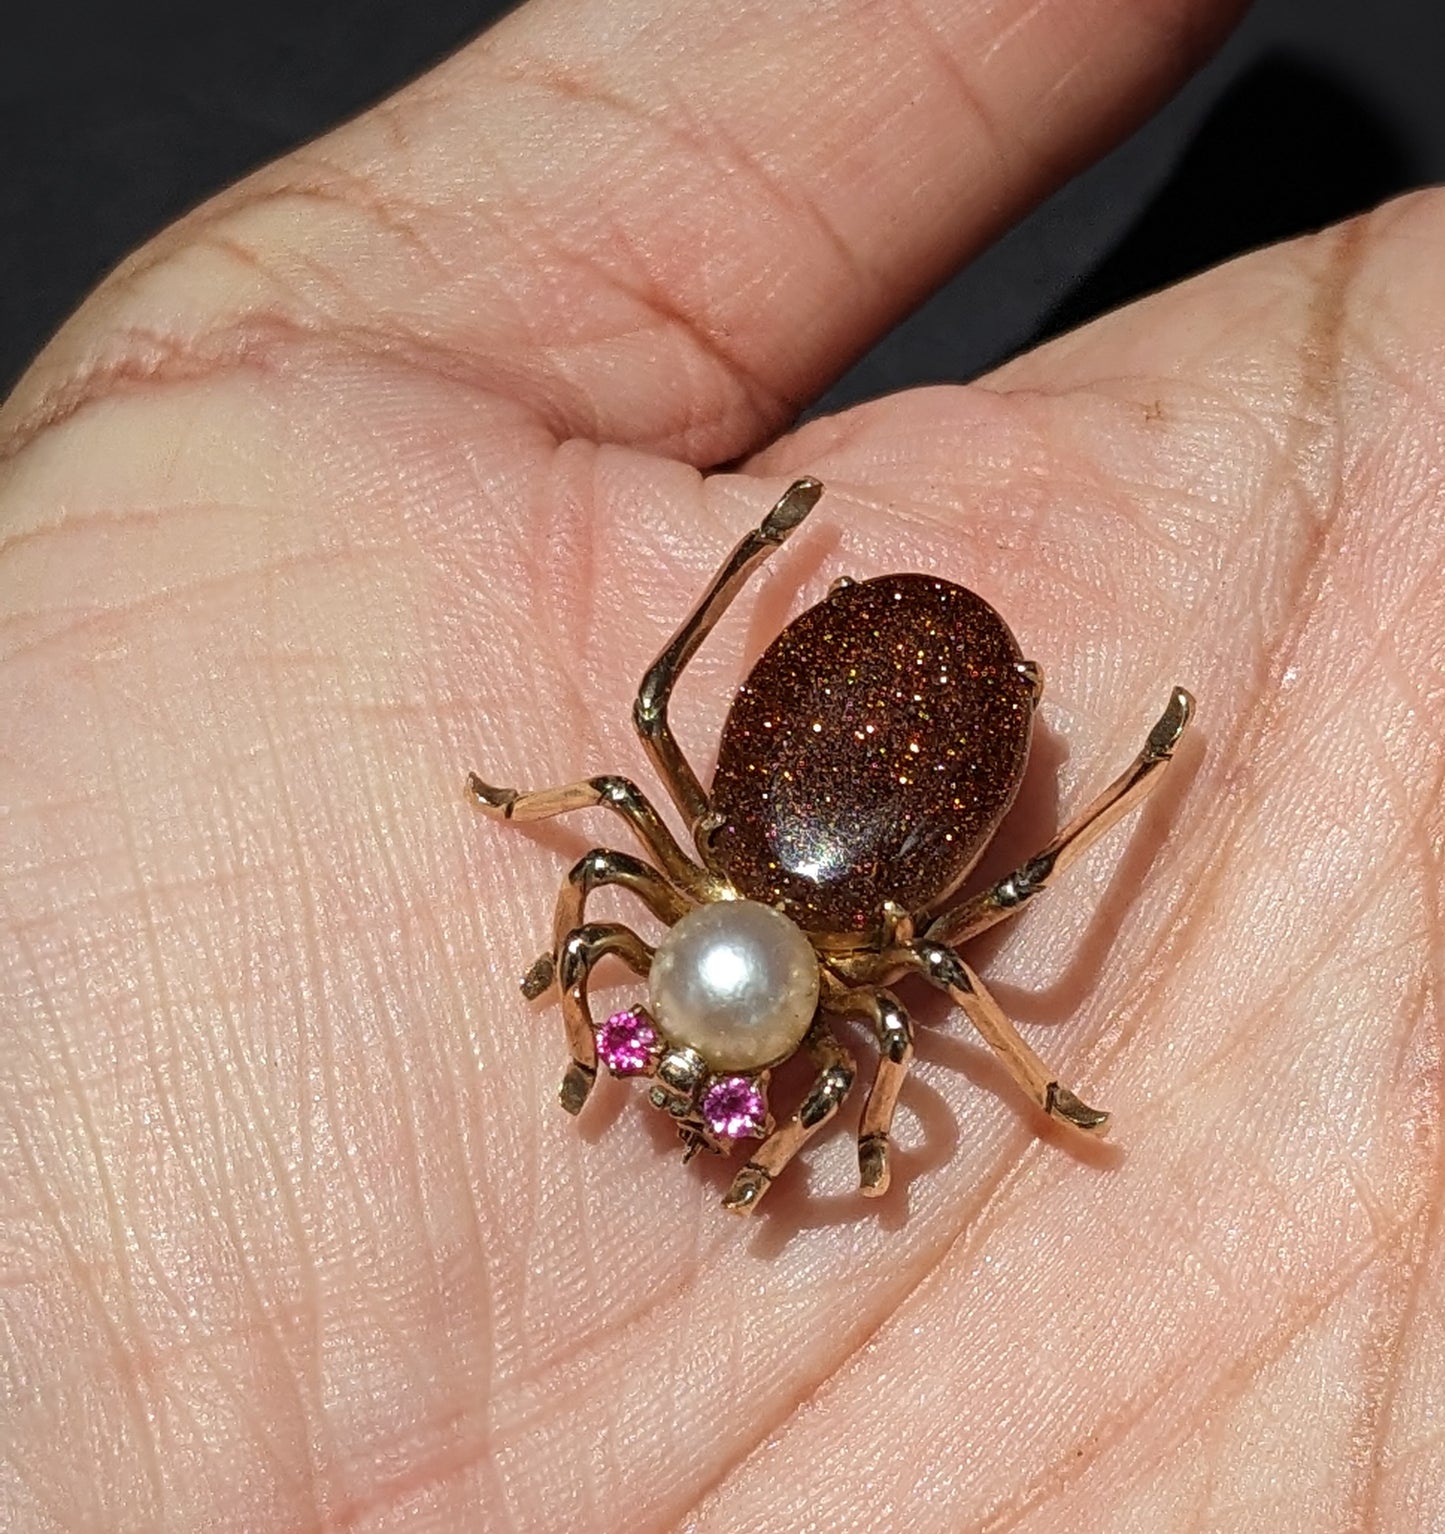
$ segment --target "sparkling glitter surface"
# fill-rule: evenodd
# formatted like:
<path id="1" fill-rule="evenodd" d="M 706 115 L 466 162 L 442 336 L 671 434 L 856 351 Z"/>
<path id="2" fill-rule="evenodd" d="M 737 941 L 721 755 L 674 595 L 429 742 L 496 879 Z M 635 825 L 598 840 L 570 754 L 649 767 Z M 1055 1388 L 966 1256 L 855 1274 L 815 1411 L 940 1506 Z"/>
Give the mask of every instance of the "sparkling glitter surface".
<path id="1" fill-rule="evenodd" d="M 782 908 L 808 930 L 844 933 L 872 927 L 886 898 L 917 914 L 952 889 L 966 873 L 1014 798 L 1026 761 L 1033 709 L 1031 684 L 1015 668 L 1022 654 L 1002 618 L 982 599 L 961 587 L 924 575 L 893 575 L 843 587 L 789 625 L 764 654 L 740 690 L 724 727 L 711 797 L 725 821 L 716 841 L 725 869 L 746 896 Z"/>

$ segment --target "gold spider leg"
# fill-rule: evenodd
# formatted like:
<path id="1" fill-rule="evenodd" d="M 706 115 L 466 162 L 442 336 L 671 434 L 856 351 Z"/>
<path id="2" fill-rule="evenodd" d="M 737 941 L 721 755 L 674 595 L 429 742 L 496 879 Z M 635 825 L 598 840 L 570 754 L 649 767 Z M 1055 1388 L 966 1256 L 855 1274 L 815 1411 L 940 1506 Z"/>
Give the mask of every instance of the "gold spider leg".
<path id="1" fill-rule="evenodd" d="M 647 976 L 654 950 L 629 928 L 617 923 L 592 923 L 572 930 L 559 942 L 558 969 L 563 1017 L 571 1060 L 558 1095 L 562 1106 L 569 1114 L 579 1114 L 591 1091 L 597 1075 L 597 1058 L 587 986 L 594 966 L 605 954 L 615 954 L 637 974 Z"/>
<path id="2" fill-rule="evenodd" d="M 805 1043 L 810 1054 L 820 1067 L 820 1073 L 797 1111 L 761 1143 L 755 1153 L 735 1177 L 722 1205 L 733 1213 L 746 1214 L 756 1207 L 780 1172 L 819 1129 L 832 1118 L 848 1094 L 856 1074 L 852 1057 L 821 1023 L 816 1022 Z"/>
<path id="3" fill-rule="evenodd" d="M 858 1142 L 861 1192 L 867 1196 L 880 1196 L 886 1192 L 890 1181 L 889 1151 L 891 1126 L 899 1094 L 914 1055 L 913 1027 L 909 1015 L 889 990 L 870 986 L 840 992 L 826 998 L 823 1005 L 829 1014 L 865 1016 L 875 1031 L 879 1048 L 879 1060 L 864 1108 Z"/>
<path id="4" fill-rule="evenodd" d="M 980 979 L 960 956 L 941 944 L 926 939 L 893 951 L 887 958 L 907 965 L 921 974 L 956 1002 L 1011 1076 L 1033 1102 L 1054 1119 L 1091 1134 L 1103 1134 L 1109 1115 L 1084 1103 L 1069 1089 L 1061 1085 L 1038 1055 L 1025 1042 Z"/>
<path id="5" fill-rule="evenodd" d="M 710 808 L 706 793 L 671 732 L 668 719 L 670 697 L 677 678 L 756 568 L 801 524 L 821 496 L 823 488 L 816 480 L 805 478 L 792 483 L 757 528 L 740 541 L 714 577 L 706 592 L 648 669 L 639 688 L 633 711 L 634 725 L 647 754 L 702 850 L 700 836 Z"/>
<path id="6" fill-rule="evenodd" d="M 673 887 L 657 869 L 632 855 L 603 848 L 593 848 L 574 864 L 560 888 L 555 908 L 552 949 L 538 957 L 524 977 L 521 988 L 528 1000 L 540 998 L 554 982 L 556 973 L 556 957 L 569 933 L 584 924 L 586 904 L 593 891 L 604 886 L 617 886 L 633 892 L 664 923 L 670 927 L 697 903 Z"/>
<path id="7" fill-rule="evenodd" d="M 673 886 L 696 898 L 709 898 L 718 883 L 685 853 L 640 789 L 627 778 L 615 775 L 600 775 L 561 787 L 526 792 L 489 785 L 474 772 L 468 776 L 468 791 L 475 804 L 491 818 L 521 822 L 539 821 L 597 805 L 610 810 L 626 822 Z"/>
<path id="8" fill-rule="evenodd" d="M 1146 743 L 1127 770 L 1075 818 L 1042 851 L 994 885 L 940 915 L 926 930 L 926 937 L 948 946 L 959 946 L 1015 913 L 1050 884 L 1158 786 L 1195 707 L 1191 696 L 1184 688 L 1175 687 L 1166 710 L 1151 730 Z"/>

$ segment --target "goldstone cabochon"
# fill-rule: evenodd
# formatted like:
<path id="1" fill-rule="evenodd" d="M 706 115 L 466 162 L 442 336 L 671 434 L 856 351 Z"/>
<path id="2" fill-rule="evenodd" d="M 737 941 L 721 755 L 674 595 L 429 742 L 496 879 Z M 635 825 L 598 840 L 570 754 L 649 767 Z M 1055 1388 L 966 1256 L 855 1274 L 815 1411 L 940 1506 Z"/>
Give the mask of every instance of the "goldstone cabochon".
<path id="1" fill-rule="evenodd" d="M 745 896 L 778 905 L 808 931 L 861 934 L 873 926 L 886 899 L 918 915 L 957 887 L 1014 799 L 1025 768 L 1033 714 L 1033 685 L 1018 669 L 1022 652 L 999 614 L 975 593 L 934 577 L 903 573 L 842 586 L 787 626 L 760 659 L 738 692 L 724 726 L 712 791 L 713 809 L 724 818 L 715 843 L 723 866 Z"/>

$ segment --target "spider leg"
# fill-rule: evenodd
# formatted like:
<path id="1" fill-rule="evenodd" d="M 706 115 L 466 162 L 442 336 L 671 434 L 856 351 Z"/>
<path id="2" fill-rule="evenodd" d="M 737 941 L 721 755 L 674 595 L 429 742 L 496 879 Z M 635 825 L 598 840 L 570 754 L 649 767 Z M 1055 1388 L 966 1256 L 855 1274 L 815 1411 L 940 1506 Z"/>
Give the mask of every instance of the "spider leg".
<path id="1" fill-rule="evenodd" d="M 685 853 L 641 790 L 629 779 L 615 775 L 600 775 L 559 787 L 534 791 L 522 791 L 490 785 L 473 772 L 468 777 L 467 790 L 474 803 L 491 818 L 524 822 L 543 820 L 596 805 L 610 810 L 625 821 L 674 886 L 700 898 L 715 888 L 716 881 Z"/>
<path id="2" fill-rule="evenodd" d="M 928 927 L 925 936 L 939 943 L 956 947 L 1011 916 L 1045 888 L 1156 788 L 1190 719 L 1194 704 L 1189 692 L 1175 686 L 1167 708 L 1152 729 L 1142 749 L 1126 771 L 1078 815 L 1038 854 L 991 887 L 938 916 Z"/>
<path id="3" fill-rule="evenodd" d="M 810 512 L 823 492 L 819 482 L 805 478 L 792 483 L 761 523 L 738 543 L 716 574 L 704 594 L 652 664 L 640 684 L 633 711 L 634 724 L 645 750 L 672 798 L 695 837 L 710 811 L 709 799 L 671 732 L 667 708 L 678 676 L 756 568 L 781 545 Z"/>
<path id="4" fill-rule="evenodd" d="M 1059 1084 L 1048 1067 L 1026 1043 L 979 978 L 960 956 L 940 943 L 925 939 L 893 951 L 890 957 L 917 971 L 956 1002 L 1011 1076 L 1032 1101 L 1051 1117 L 1088 1133 L 1101 1134 L 1107 1125 L 1108 1114 L 1085 1104 L 1069 1089 Z"/>
<path id="5" fill-rule="evenodd" d="M 838 1041 L 820 1024 L 816 1022 L 805 1043 L 821 1070 L 808 1094 L 792 1117 L 761 1142 L 753 1156 L 736 1175 L 722 1205 L 733 1213 L 746 1214 L 756 1207 L 780 1172 L 805 1144 L 836 1113 L 851 1087 L 855 1076 L 854 1061 Z"/>
<path id="6" fill-rule="evenodd" d="M 521 988 L 527 1000 L 535 1000 L 547 992 L 556 979 L 556 957 L 569 933 L 584 924 L 587 900 L 596 888 L 611 885 L 631 890 L 668 927 L 696 905 L 696 901 L 676 889 L 659 871 L 637 857 L 604 848 L 594 848 L 583 855 L 572 867 L 562 885 L 556 903 L 553 927 L 554 947 L 540 956 L 524 975 Z"/>
<path id="7" fill-rule="evenodd" d="M 914 1055 L 913 1027 L 908 1013 L 889 991 L 880 987 L 866 987 L 840 992 L 824 1001 L 825 1010 L 837 1014 L 865 1016 L 873 1027 L 879 1046 L 879 1060 L 863 1112 L 858 1141 L 861 1192 L 867 1196 L 880 1196 L 887 1191 L 890 1180 L 889 1154 L 891 1125 L 899 1095 Z"/>
<path id="8" fill-rule="evenodd" d="M 558 1095 L 562 1106 L 569 1114 L 579 1114 L 591 1091 L 597 1075 L 597 1055 L 587 988 L 593 966 L 606 954 L 615 954 L 637 974 L 645 976 L 650 968 L 653 951 L 638 935 L 619 923 L 591 923 L 572 930 L 559 944 L 557 963 L 564 1023 L 571 1060 Z"/>

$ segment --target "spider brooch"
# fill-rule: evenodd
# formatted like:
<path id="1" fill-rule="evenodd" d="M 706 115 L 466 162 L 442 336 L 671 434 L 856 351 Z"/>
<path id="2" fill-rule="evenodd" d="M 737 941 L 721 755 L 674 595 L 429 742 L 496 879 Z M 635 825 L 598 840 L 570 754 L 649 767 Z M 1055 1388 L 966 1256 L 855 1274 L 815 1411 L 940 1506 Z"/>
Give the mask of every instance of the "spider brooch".
<path id="1" fill-rule="evenodd" d="M 528 822 L 600 805 L 624 820 L 653 861 L 598 847 L 570 869 L 557 900 L 552 945 L 521 982 L 531 1000 L 557 986 L 571 1059 L 559 1093 L 564 1110 L 581 1112 L 603 1062 L 614 1075 L 648 1078 L 652 1103 L 676 1121 L 687 1155 L 759 1141 L 723 1200 L 732 1212 L 750 1212 L 801 1147 L 836 1113 L 855 1080 L 855 1064 L 829 1024 L 851 1013 L 872 1027 L 880 1052 L 857 1138 L 862 1193 L 879 1196 L 888 1187 L 890 1122 L 914 1051 L 912 1021 L 888 986 L 915 972 L 953 998 L 1023 1092 L 1050 1117 L 1090 1134 L 1103 1131 L 1108 1118 L 1062 1085 L 1023 1039 L 956 948 L 1021 909 L 1157 785 L 1192 714 L 1192 697 L 1178 686 L 1131 766 L 1036 855 L 991 887 L 963 898 L 957 892 L 1012 803 L 1022 778 L 1042 679 L 999 615 L 972 591 L 920 573 L 841 581 L 776 637 L 741 686 L 724 724 L 711 791 L 705 791 L 670 730 L 667 710 L 676 679 L 751 574 L 805 519 L 823 492 L 815 479 L 794 482 L 757 528 L 739 543 L 641 682 L 632 715 L 644 748 L 690 832 L 696 855 L 686 852 L 635 783 L 611 774 L 531 793 L 493 787 L 473 773 L 467 787 L 477 806 L 494 818 Z M 594 1022 L 587 992 L 593 966 L 610 953 L 648 981 L 648 1001 Z M 588 896 L 605 884 L 630 890 L 669 929 L 654 949 L 623 924 L 587 920 Z M 802 1048 L 818 1068 L 798 1108 L 778 1124 L 767 1106 L 771 1073 Z"/>

